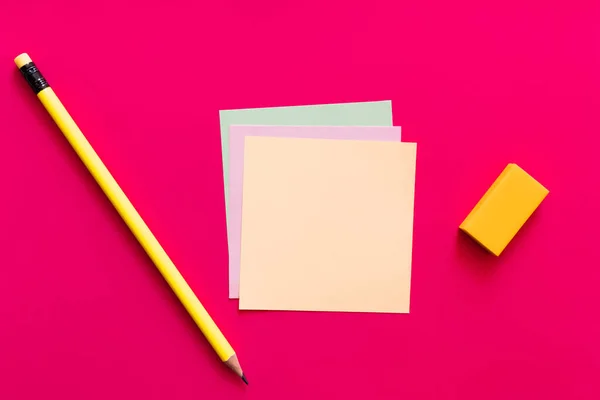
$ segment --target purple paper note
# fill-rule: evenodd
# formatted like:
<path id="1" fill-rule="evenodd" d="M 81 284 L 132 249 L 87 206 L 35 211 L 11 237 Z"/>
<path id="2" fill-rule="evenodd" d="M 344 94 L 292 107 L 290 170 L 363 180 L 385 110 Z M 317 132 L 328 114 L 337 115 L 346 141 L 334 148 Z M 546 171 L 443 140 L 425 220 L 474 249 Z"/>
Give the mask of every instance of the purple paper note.
<path id="1" fill-rule="evenodd" d="M 396 141 L 401 141 L 401 127 L 367 127 L 361 126 L 353 127 L 331 126 L 269 126 L 247 125 L 231 125 L 229 132 L 230 139 L 229 146 L 230 153 L 229 164 L 229 216 L 228 220 L 229 272 L 229 298 L 239 298 L 242 210 L 243 179 L 244 159 L 244 144 L 246 136 L 328 139 L 347 140 Z"/>

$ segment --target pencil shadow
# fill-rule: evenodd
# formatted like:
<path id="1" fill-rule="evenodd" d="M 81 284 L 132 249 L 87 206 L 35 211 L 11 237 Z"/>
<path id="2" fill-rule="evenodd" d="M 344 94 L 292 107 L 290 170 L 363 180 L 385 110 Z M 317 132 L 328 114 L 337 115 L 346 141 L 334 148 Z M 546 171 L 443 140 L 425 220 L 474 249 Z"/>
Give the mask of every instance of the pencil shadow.
<path id="1" fill-rule="evenodd" d="M 210 344 L 199 329 L 197 325 L 163 277 L 138 241 L 136 239 L 125 223 L 107 200 L 104 206 L 110 208 L 114 211 L 115 225 L 119 227 L 113 231 L 113 235 L 118 235 L 125 243 L 129 241 L 131 251 L 136 253 L 136 255 L 141 262 L 132 263 L 130 267 L 135 267 L 141 269 L 149 278 L 149 282 L 148 287 L 159 292 L 162 301 L 167 304 L 169 309 L 176 317 L 177 323 L 181 323 L 185 330 L 194 333 L 193 349 L 189 349 L 198 354 L 199 362 L 205 363 L 205 359 L 217 378 L 231 385 L 237 386 L 240 391 L 244 391 L 245 385 L 239 377 L 229 369 L 219 357 Z M 206 301 L 199 296 L 199 300 L 207 306 Z M 197 294 L 190 282 L 190 287 Z M 168 248 L 164 249 L 169 253 Z M 173 260 L 177 265 L 177 260 Z M 168 346 L 167 342 L 164 346 Z M 207 308 L 210 314 L 210 309 Z"/>
<path id="2" fill-rule="evenodd" d="M 15 69 L 12 77 L 16 82 L 22 95 L 17 97 L 16 101 L 22 102 L 28 111 L 30 119 L 34 120 L 46 129 L 39 129 L 39 135 L 46 135 L 50 137 L 44 138 L 46 143 L 50 143 L 53 148 L 58 149 L 64 154 L 64 158 L 72 162 L 74 166 L 73 171 L 82 178 L 82 184 L 90 188 L 93 186 L 95 190 L 103 195 L 102 191 L 96 183 L 87 169 L 82 163 L 77 154 L 42 104 L 27 83 L 18 69 Z M 30 140 L 37 140 L 33 136 Z M 35 132 L 29 133 L 34 134 Z"/>
<path id="3" fill-rule="evenodd" d="M 144 260 L 144 262 L 133 263 L 131 267 L 136 267 L 142 270 L 149 278 L 150 284 L 147 286 L 158 291 L 161 298 L 167 304 L 169 309 L 177 318 L 177 323 L 181 323 L 187 331 L 194 333 L 193 347 L 193 351 L 198 354 L 198 359 L 209 359 L 208 363 L 218 378 L 224 380 L 229 385 L 235 385 L 239 386 L 239 390 L 244 390 L 245 385 L 240 378 L 227 367 L 217 354 L 201 332 L 193 319 L 165 280 L 145 251 L 113 207 L 115 218 L 115 224 L 119 226 L 114 234 L 119 236 L 124 242 L 129 241 L 132 252 L 136 252 L 140 260 Z M 205 300 L 198 296 L 199 300 L 204 303 L 210 314 L 210 310 Z M 106 207 L 112 208 L 112 205 L 107 201 Z M 191 289 L 198 295 L 189 281 Z M 165 249 L 169 254 L 169 249 Z M 177 265 L 177 260 L 173 260 Z M 168 347 L 168 342 L 164 344 Z"/>
<path id="4" fill-rule="evenodd" d="M 193 331 L 197 331 L 196 350 L 200 357 L 209 357 L 214 359 L 214 371 L 220 379 L 231 382 L 230 384 L 239 386 L 240 391 L 244 391 L 245 385 L 239 377 L 235 374 L 223 363 L 199 330 L 196 324 L 162 276 L 149 257 L 97 183 L 51 117 L 39 101 L 23 78 L 19 70 L 15 69 L 13 76 L 23 93 L 16 101 L 21 101 L 30 112 L 30 117 L 46 128 L 40 130 L 42 135 L 51 134 L 50 142 L 64 153 L 64 157 L 72 164 L 74 172 L 80 177 L 80 183 L 97 196 L 99 207 L 105 207 L 110 210 L 110 215 L 115 227 L 113 234 L 130 243 L 132 252 L 136 252 L 140 260 L 146 261 L 134 264 L 144 269 L 152 281 L 152 287 L 160 288 L 164 299 L 169 305 L 173 312 L 177 313 L 182 324 L 187 324 L 187 328 Z"/>

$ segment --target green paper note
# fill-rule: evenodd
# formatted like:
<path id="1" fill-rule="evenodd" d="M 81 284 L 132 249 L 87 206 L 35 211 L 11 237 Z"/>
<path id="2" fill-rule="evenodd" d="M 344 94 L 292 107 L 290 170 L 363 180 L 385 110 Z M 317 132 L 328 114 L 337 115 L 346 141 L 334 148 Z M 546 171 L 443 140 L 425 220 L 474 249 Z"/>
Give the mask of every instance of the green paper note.
<path id="1" fill-rule="evenodd" d="M 302 125 L 325 126 L 392 126 L 392 101 L 377 101 L 373 102 L 349 103 L 263 108 L 230 110 L 220 110 L 220 126 L 221 134 L 226 213 L 229 206 L 229 126 L 234 125 Z"/>

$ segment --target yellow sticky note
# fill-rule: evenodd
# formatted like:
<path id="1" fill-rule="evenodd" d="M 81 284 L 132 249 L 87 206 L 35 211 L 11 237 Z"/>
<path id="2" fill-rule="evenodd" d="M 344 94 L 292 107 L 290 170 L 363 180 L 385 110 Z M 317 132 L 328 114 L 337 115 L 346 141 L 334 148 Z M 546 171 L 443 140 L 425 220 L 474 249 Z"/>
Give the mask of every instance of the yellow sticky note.
<path id="1" fill-rule="evenodd" d="M 246 137 L 245 142 L 239 309 L 409 313 L 416 155 L 416 144 L 395 142 L 261 137 Z"/>
<path id="2" fill-rule="evenodd" d="M 549 193 L 547 189 L 516 164 L 509 164 L 484 195 L 460 226 L 460 229 L 471 237 L 494 255 L 499 256 L 505 248 Z"/>

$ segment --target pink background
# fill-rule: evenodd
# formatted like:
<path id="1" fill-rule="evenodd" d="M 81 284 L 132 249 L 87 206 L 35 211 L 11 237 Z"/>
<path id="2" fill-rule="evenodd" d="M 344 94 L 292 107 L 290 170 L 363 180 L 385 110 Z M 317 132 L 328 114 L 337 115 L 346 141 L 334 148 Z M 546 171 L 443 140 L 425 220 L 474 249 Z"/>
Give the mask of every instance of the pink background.
<path id="1" fill-rule="evenodd" d="M 0 10 L 0 162 L 2 177 L 0 247 L 0 398 L 7 399 L 372 399 L 600 399 L 600 322 L 600 270 L 598 261 L 600 33 L 599 1 L 418 1 L 278 0 L 170 1 L 154 7 L 150 2 L 109 0 L 101 2 L 31 0 L 27 2 L 3 1 Z M 419 142 L 411 312 L 407 315 L 258 312 L 239 312 L 227 296 L 227 248 L 218 116 L 219 109 L 376 100 L 393 99 L 394 123 L 403 127 L 403 140 Z M 23 51 L 29 52 L 237 350 L 251 384 L 247 388 L 221 364 L 16 70 L 12 58 Z M 515 161 L 550 189 L 550 196 L 501 258 L 492 258 L 456 231 L 459 223 L 507 163 Z"/>

